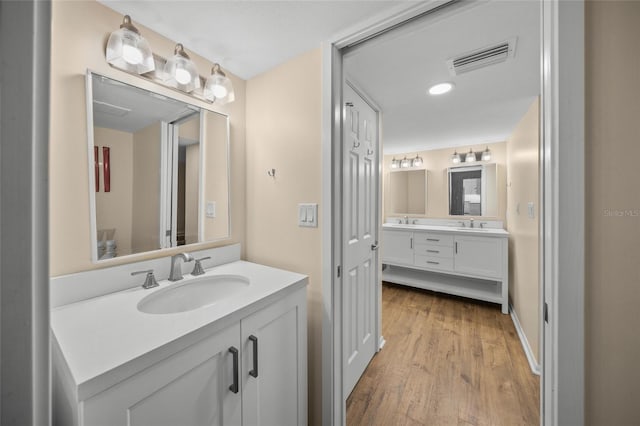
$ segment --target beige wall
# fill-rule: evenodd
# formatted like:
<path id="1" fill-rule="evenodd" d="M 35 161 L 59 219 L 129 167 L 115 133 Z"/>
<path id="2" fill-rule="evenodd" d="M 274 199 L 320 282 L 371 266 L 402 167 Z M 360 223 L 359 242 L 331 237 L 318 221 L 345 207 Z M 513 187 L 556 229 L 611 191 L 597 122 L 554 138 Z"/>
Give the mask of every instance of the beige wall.
<path id="1" fill-rule="evenodd" d="M 586 417 L 588 425 L 640 425 L 640 412 L 637 405 L 640 400 L 640 340 L 638 308 L 640 304 L 640 177 L 638 163 L 640 156 L 640 51 L 637 44 L 640 39 L 640 1 L 587 1 L 586 6 L 586 113 L 585 117 L 586 129 L 586 245 L 585 249 L 586 357 Z"/>
<path id="2" fill-rule="evenodd" d="M 161 132 L 161 123 L 155 123 L 133 134 L 133 182 L 132 225 L 132 250 L 136 253 L 152 250 L 160 249 L 160 189 L 161 185 L 160 172 L 161 154 L 160 150 Z"/>
<path id="3" fill-rule="evenodd" d="M 321 424 L 321 336 L 322 320 L 321 297 L 321 230 L 324 222 L 320 216 L 318 228 L 302 228 L 297 225 L 297 204 L 305 202 L 320 203 L 321 194 L 321 50 L 314 50 L 287 62 L 247 82 L 247 236 L 247 260 L 295 271 L 309 275 L 310 284 L 308 288 L 309 342 L 309 418 L 311 424 Z M 276 178 L 269 177 L 266 170 L 276 169 Z"/>
<path id="4" fill-rule="evenodd" d="M 509 297 L 536 360 L 540 360 L 539 309 L 539 262 L 538 258 L 539 240 L 539 160 L 539 101 L 537 97 L 507 140 L 507 199 L 509 242 Z M 528 202 L 534 202 L 534 219 L 529 218 L 527 207 Z"/>
<path id="5" fill-rule="evenodd" d="M 245 82 L 227 72 L 233 82 L 237 101 L 224 106 L 210 105 L 113 68 L 106 63 L 104 56 L 106 41 L 110 33 L 119 27 L 123 16 L 94 1 L 54 1 L 52 7 L 52 42 L 50 116 L 50 274 L 54 276 L 128 262 L 132 259 L 114 259 L 105 263 L 93 264 L 91 258 L 87 145 L 85 75 L 88 68 L 106 76 L 208 108 L 229 114 L 231 129 L 231 206 L 233 222 L 232 235 L 230 239 L 216 243 L 198 244 L 198 248 L 212 247 L 237 242 L 245 243 Z M 133 16 L 135 24 L 149 42 L 153 51 L 167 58 L 173 51 L 175 43 L 138 24 Z M 206 74 L 213 64 L 189 51 L 200 72 Z M 177 248 L 172 250 L 137 256 L 136 260 L 164 256 L 185 249 Z"/>
<path id="6" fill-rule="evenodd" d="M 391 162 L 394 157 L 398 159 L 413 158 L 418 154 L 423 158 L 424 163 L 422 167 L 427 170 L 427 206 L 425 215 L 413 214 L 409 216 L 414 217 L 457 219 L 461 216 L 448 216 L 448 178 L 447 169 L 452 166 L 450 158 L 454 151 L 453 147 L 452 148 L 413 152 L 404 154 L 384 155 L 383 166 L 383 182 L 384 188 L 388 188 L 390 179 L 391 167 Z M 505 214 L 506 210 L 506 175 L 505 171 L 506 159 L 506 142 L 499 142 L 481 146 L 466 146 L 455 148 L 458 153 L 465 154 L 471 147 L 475 151 L 483 150 L 488 146 L 492 154 L 491 163 L 496 163 L 498 167 L 497 198 L 497 215 L 483 217 L 489 220 L 506 220 Z M 384 190 L 383 208 L 384 218 L 393 214 L 391 206 L 392 198 Z"/>
<path id="7" fill-rule="evenodd" d="M 186 149 L 185 174 L 185 209 L 184 213 L 185 225 L 185 241 L 187 245 L 198 241 L 198 225 L 199 217 L 198 213 L 199 203 L 199 185 L 200 163 L 200 148 L 199 144 L 191 144 Z"/>
<path id="8" fill-rule="evenodd" d="M 132 189 L 131 182 L 133 178 L 133 134 L 106 128 L 94 128 L 94 144 L 99 147 L 99 163 L 103 162 L 102 147 L 110 147 L 110 192 L 104 192 L 104 172 L 101 164 L 99 179 L 99 191 L 95 193 L 96 209 L 96 226 L 97 230 L 115 229 L 114 238 L 117 244 L 117 251 L 119 255 L 131 253 L 132 212 Z"/>

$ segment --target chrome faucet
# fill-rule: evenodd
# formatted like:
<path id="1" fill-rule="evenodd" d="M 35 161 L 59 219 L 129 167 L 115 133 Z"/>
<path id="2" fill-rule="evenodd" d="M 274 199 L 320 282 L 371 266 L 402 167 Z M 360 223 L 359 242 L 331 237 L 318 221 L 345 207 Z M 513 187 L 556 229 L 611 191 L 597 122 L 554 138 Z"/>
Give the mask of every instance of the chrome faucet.
<path id="1" fill-rule="evenodd" d="M 180 264 L 180 260 L 183 260 L 185 262 L 189 262 L 194 260 L 192 256 L 188 253 L 179 253 L 171 257 L 171 268 L 170 272 L 169 281 L 177 281 L 183 279 L 182 270 Z"/>
<path id="2" fill-rule="evenodd" d="M 474 228 L 474 218 L 470 218 L 470 228 Z"/>
<path id="3" fill-rule="evenodd" d="M 409 222 L 408 216 L 404 216 L 404 223 L 406 224 L 410 223 Z"/>

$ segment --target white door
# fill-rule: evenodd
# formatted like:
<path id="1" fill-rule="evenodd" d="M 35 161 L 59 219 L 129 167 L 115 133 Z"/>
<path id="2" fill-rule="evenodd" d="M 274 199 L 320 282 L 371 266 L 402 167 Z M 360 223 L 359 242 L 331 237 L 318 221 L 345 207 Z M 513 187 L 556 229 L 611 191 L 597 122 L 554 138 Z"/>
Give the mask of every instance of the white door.
<path id="1" fill-rule="evenodd" d="M 346 83 L 344 89 L 343 185 L 343 272 L 342 289 L 344 398 L 348 396 L 359 379 L 376 351 L 376 333 L 377 261 L 377 218 L 379 169 L 377 123 L 377 113 Z"/>

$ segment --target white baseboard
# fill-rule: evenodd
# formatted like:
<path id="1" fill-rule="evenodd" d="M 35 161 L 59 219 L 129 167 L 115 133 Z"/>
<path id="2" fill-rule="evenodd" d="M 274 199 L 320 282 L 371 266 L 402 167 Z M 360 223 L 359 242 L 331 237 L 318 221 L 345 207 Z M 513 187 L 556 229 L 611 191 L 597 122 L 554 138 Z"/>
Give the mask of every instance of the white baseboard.
<path id="1" fill-rule="evenodd" d="M 541 369 L 540 364 L 538 364 L 524 332 L 518 318 L 516 313 L 512 305 L 509 305 L 511 317 L 520 340 L 531 369 L 534 374 L 539 375 L 541 374 Z"/>

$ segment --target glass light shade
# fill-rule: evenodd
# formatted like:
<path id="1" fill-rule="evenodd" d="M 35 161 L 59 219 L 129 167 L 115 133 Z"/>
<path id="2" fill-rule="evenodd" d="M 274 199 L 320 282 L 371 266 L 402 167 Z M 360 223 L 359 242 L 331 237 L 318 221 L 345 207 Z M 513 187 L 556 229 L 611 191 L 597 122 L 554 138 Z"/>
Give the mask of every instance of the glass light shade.
<path id="1" fill-rule="evenodd" d="M 461 161 L 460 155 L 456 152 L 458 151 L 454 151 L 454 153 L 451 158 L 452 163 L 455 164 L 459 164 Z"/>
<path id="2" fill-rule="evenodd" d="M 476 160 L 475 152 L 474 154 L 470 148 L 469 154 L 468 152 L 465 157 L 465 162 L 469 163 L 477 161 Z"/>
<path id="3" fill-rule="evenodd" d="M 215 63 L 212 69 L 211 75 L 207 78 L 204 89 L 204 98 L 212 102 L 216 102 L 223 105 L 224 104 L 232 102 L 235 100 L 235 95 L 232 83 L 231 81 L 221 69 L 219 64 Z"/>
<path id="4" fill-rule="evenodd" d="M 184 50 L 183 46 L 177 43 L 174 56 L 167 60 L 164 68 L 164 72 L 166 76 L 165 83 L 170 86 L 188 93 L 201 87 L 199 74 L 196 67 Z"/>
<path id="5" fill-rule="evenodd" d="M 148 43 L 140 34 L 138 30 L 132 25 L 130 17 L 125 15 L 119 29 L 111 33 L 108 40 L 106 50 L 106 61 L 115 67 L 123 70 L 139 74 L 143 74 L 155 70 L 155 65 L 152 52 Z"/>
<path id="6" fill-rule="evenodd" d="M 416 156 L 413 160 L 413 167 L 419 167 L 423 165 L 423 160 L 420 156 L 416 155 Z"/>
<path id="7" fill-rule="evenodd" d="M 400 167 L 403 168 L 407 168 L 411 166 L 411 160 L 410 160 L 405 157 L 401 162 Z"/>
<path id="8" fill-rule="evenodd" d="M 399 161 L 395 159 L 395 156 L 392 160 L 391 164 L 391 168 L 393 169 L 397 169 L 399 166 Z"/>
<path id="9" fill-rule="evenodd" d="M 491 153 L 489 149 L 488 150 L 488 146 L 484 152 L 483 150 L 482 156 L 482 160 L 485 161 L 490 161 L 492 157 L 491 158 Z"/>

